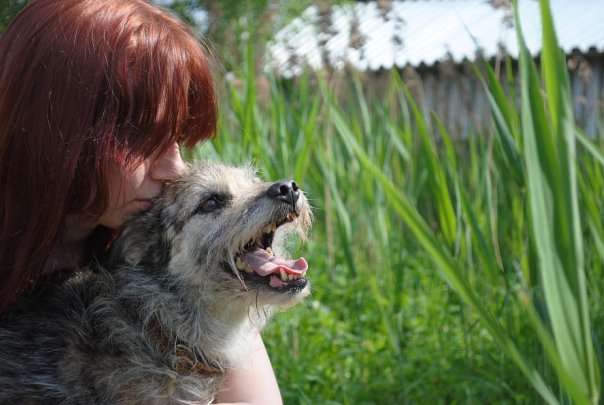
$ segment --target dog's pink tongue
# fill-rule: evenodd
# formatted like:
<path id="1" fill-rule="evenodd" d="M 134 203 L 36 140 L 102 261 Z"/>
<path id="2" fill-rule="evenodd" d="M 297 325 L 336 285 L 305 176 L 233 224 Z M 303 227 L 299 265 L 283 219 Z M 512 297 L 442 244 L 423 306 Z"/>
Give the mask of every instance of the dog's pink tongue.
<path id="1" fill-rule="evenodd" d="M 269 255 L 269 253 L 263 249 L 258 248 L 254 251 L 245 254 L 242 258 L 255 272 L 261 276 L 266 276 L 270 274 L 277 273 L 283 270 L 290 274 L 302 275 L 308 270 L 308 264 L 304 258 L 293 259 L 289 260 Z"/>

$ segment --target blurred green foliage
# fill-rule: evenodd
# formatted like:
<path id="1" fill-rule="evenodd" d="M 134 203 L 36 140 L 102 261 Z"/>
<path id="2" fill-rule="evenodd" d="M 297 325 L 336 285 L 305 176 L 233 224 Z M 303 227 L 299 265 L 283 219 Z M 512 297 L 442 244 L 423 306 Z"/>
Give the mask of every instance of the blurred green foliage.
<path id="1" fill-rule="evenodd" d="M 27 4 L 27 0 L 3 0 L 0 4 L 0 33 L 4 31 L 8 24 L 11 19 Z"/>

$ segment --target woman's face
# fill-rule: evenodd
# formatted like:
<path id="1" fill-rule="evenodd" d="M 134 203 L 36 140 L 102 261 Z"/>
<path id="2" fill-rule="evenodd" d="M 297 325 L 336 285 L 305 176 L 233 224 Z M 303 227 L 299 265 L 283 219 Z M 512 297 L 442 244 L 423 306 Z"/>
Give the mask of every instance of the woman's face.
<path id="1" fill-rule="evenodd" d="M 109 206 L 99 219 L 98 224 L 114 229 L 122 225 L 129 216 L 150 207 L 152 198 L 156 197 L 161 191 L 164 182 L 175 179 L 185 171 L 185 165 L 180 154 L 178 144 L 174 142 L 163 154 L 149 158 L 133 169 L 126 170 L 116 165 L 115 169 L 110 174 L 110 201 Z"/>

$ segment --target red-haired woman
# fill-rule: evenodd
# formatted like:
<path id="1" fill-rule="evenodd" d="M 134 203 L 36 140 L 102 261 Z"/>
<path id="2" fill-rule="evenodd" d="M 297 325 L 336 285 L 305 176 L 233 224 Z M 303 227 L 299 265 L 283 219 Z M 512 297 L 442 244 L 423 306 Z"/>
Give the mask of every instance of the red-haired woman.
<path id="1" fill-rule="evenodd" d="M 207 54 L 185 25 L 164 11 L 142 0 L 33 0 L 12 22 L 0 40 L 0 311 L 4 311 L 43 278 L 84 265 L 97 250 L 106 247 L 113 231 L 130 215 L 149 206 L 150 200 L 160 192 L 163 182 L 179 175 L 184 168 L 178 144 L 191 146 L 214 135 L 217 119 L 216 102 Z M 227 385 L 217 400 L 224 402 L 240 401 L 265 405 L 281 403 L 278 387 L 264 346 L 260 337 L 250 359 L 250 368 L 227 371 Z"/>

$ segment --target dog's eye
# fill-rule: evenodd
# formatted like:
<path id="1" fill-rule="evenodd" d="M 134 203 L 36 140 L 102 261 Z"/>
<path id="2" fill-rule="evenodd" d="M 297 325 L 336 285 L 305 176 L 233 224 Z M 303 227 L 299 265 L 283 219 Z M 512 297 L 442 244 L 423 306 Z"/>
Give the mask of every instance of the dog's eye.
<path id="1" fill-rule="evenodd" d="M 193 214 L 205 213 L 209 213 L 217 210 L 225 206 L 225 199 L 218 195 L 213 195 L 201 202 L 201 203 L 197 208 Z"/>
<path id="2" fill-rule="evenodd" d="M 211 198 L 203 202 L 200 207 L 202 211 L 208 212 L 212 211 L 216 209 L 220 206 L 218 200 L 214 197 Z"/>

